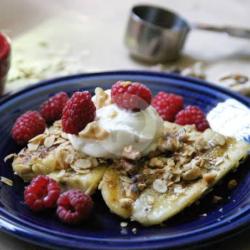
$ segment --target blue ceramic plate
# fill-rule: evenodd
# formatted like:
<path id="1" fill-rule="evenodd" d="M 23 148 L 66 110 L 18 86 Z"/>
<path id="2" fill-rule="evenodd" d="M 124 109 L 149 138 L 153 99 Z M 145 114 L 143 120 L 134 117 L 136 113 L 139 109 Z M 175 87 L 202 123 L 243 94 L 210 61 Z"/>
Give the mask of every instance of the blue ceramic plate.
<path id="1" fill-rule="evenodd" d="M 23 203 L 23 191 L 24 185 L 21 179 L 13 174 L 10 163 L 4 163 L 3 158 L 10 153 L 20 150 L 10 137 L 10 129 L 17 116 L 30 109 L 37 109 L 40 103 L 58 91 L 63 90 L 69 93 L 81 89 L 93 91 L 96 86 L 108 88 L 117 80 L 125 80 L 138 81 L 146 84 L 155 93 L 161 90 L 172 92 L 184 96 L 186 104 L 194 104 L 199 106 L 206 112 L 212 109 L 216 104 L 229 98 L 233 98 L 248 106 L 250 102 L 245 98 L 224 89 L 210 85 L 202 81 L 169 74 L 142 72 L 110 72 L 106 73 L 87 74 L 72 76 L 46 81 L 5 98 L 0 101 L 0 133 L 1 137 L 0 150 L 1 162 L 0 175 L 14 180 L 14 186 L 10 187 L 2 183 L 0 185 L 0 224 L 1 230 L 28 241 L 48 247 L 83 249 L 167 249 L 176 247 L 193 246 L 203 242 L 210 242 L 214 239 L 245 228 L 249 225 L 250 219 L 250 174 L 244 163 L 237 172 L 227 177 L 222 183 L 216 186 L 213 192 L 200 201 L 200 205 L 194 205 L 165 223 L 164 225 L 144 228 L 135 223 L 129 223 L 127 230 L 121 234 L 120 230 L 120 218 L 110 213 L 99 194 L 95 195 L 95 208 L 93 217 L 81 226 L 75 227 L 65 226 L 58 221 L 53 213 L 37 215 L 30 212 Z M 235 190 L 229 192 L 225 185 L 232 176 L 238 180 L 239 184 Z M 212 205 L 211 200 L 214 194 L 223 196 L 223 200 L 220 204 Z M 131 228 L 137 227 L 137 234 L 132 234 Z"/>

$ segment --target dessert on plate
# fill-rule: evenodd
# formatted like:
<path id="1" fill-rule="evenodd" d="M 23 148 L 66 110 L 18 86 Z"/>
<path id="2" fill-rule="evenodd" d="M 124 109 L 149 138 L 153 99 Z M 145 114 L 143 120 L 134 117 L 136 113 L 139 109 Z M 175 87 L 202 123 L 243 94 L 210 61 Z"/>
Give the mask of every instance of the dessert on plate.
<path id="1" fill-rule="evenodd" d="M 40 112 L 30 111 L 18 118 L 12 129 L 12 137 L 19 143 L 28 143 L 18 154 L 14 154 L 13 169 L 24 181 L 30 181 L 34 178 L 40 178 L 44 174 L 52 183 L 57 182 L 64 193 L 58 204 L 64 204 L 64 198 L 69 202 L 71 196 L 80 197 L 79 200 L 85 200 L 75 190 L 72 196 L 67 190 L 75 189 L 80 190 L 86 195 L 91 195 L 99 189 L 106 204 L 112 212 L 123 218 L 129 218 L 147 226 L 159 224 L 173 216 L 196 201 L 224 176 L 230 171 L 238 166 L 243 159 L 247 157 L 249 145 L 242 141 L 238 141 L 234 138 L 224 136 L 210 129 L 204 113 L 197 106 L 188 106 L 184 108 L 183 97 L 165 92 L 160 92 L 153 98 L 151 92 L 144 84 L 125 81 L 119 81 L 112 86 L 111 90 L 96 89 L 93 98 L 88 91 L 76 92 L 69 99 L 66 93 L 61 92 L 41 105 Z M 32 197 L 27 204 L 37 202 Z M 43 199 L 46 193 L 37 195 Z M 32 181 L 30 185 L 36 185 L 37 181 Z M 50 126 L 45 126 L 46 121 Z"/>

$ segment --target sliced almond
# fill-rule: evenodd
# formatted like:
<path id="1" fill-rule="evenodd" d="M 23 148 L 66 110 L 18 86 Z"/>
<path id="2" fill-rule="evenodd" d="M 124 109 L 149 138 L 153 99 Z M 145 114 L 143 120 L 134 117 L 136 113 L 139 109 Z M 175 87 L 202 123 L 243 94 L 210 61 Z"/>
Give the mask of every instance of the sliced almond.
<path id="1" fill-rule="evenodd" d="M 28 145 L 27 146 L 29 151 L 37 151 L 37 150 L 39 146 L 39 144 L 33 143 L 28 143 Z"/>
<path id="2" fill-rule="evenodd" d="M 49 148 L 54 144 L 55 140 L 55 136 L 53 135 L 50 136 L 45 138 L 44 142 L 44 146 L 47 148 Z"/>
<path id="3" fill-rule="evenodd" d="M 42 144 L 45 138 L 45 134 L 40 134 L 36 136 L 29 140 L 29 143 L 38 144 Z"/>
<path id="4" fill-rule="evenodd" d="M 99 125 L 97 121 L 94 121 L 90 123 L 80 132 L 79 131 L 79 136 L 82 138 L 86 139 L 103 140 L 107 138 L 110 134 L 110 133 L 101 127 Z"/>
<path id="5" fill-rule="evenodd" d="M 134 149 L 132 145 L 131 145 L 124 147 L 122 154 L 123 157 L 127 159 L 134 160 L 139 159 L 141 157 L 141 153 L 137 150 Z"/>
<path id="6" fill-rule="evenodd" d="M 88 169 L 92 167 L 92 164 L 90 159 L 79 159 L 75 161 L 72 166 L 74 169 Z"/>

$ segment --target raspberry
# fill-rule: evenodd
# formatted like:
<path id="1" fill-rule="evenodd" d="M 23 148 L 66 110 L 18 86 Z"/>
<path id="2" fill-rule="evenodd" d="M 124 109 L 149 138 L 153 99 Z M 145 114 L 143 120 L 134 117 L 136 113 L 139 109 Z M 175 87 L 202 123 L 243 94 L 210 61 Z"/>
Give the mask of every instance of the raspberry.
<path id="1" fill-rule="evenodd" d="M 56 206 L 56 203 L 60 194 L 60 187 L 58 183 L 52 179 L 47 176 L 44 176 L 40 175 L 33 179 L 29 186 L 26 187 L 24 193 L 24 198 L 25 202 L 32 210 L 37 212 L 40 211 L 47 209 L 52 208 Z"/>
<path id="2" fill-rule="evenodd" d="M 63 109 L 65 105 L 68 100 L 69 99 L 67 94 L 64 92 L 60 92 L 50 98 L 46 101 L 41 104 L 40 109 L 40 113 L 46 121 L 47 123 L 51 123 L 61 118 Z"/>
<path id="3" fill-rule="evenodd" d="M 181 96 L 170 93 L 164 92 L 160 92 L 153 98 L 152 103 L 152 105 L 157 111 L 162 118 L 164 120 L 168 121 L 173 122 L 175 118 L 175 116 L 183 107 L 183 97 Z"/>
<path id="4" fill-rule="evenodd" d="M 12 133 L 12 138 L 19 144 L 24 144 L 26 143 L 32 138 L 39 134 L 44 132 L 46 125 L 44 120 L 42 116 L 36 111 L 28 111 L 19 117 L 18 117 L 12 128 L 11 135 Z"/>
<path id="5" fill-rule="evenodd" d="M 208 128 L 209 128 L 209 124 L 204 113 L 203 112 L 199 107 L 190 105 L 185 108 L 185 109 L 180 111 L 176 116 L 175 122 L 178 124 L 183 125 L 194 124 L 196 127 L 198 131 L 203 131 Z"/>
<path id="6" fill-rule="evenodd" d="M 88 91 L 84 91 L 82 92 L 75 92 L 72 96 L 67 102 L 63 110 L 62 119 L 62 127 L 64 132 L 74 134 L 78 134 L 88 123 L 93 121 L 95 118 L 96 109 L 94 104 L 92 100 L 91 99 L 91 95 Z"/>
<path id="7" fill-rule="evenodd" d="M 57 202 L 58 207 L 57 208 L 57 214 L 60 220 L 65 223 L 70 224 L 77 224 L 81 222 L 89 216 L 91 212 L 93 207 L 93 203 L 92 198 L 88 195 L 85 194 L 79 190 L 75 190 L 73 189 L 61 194 Z"/>
<path id="8" fill-rule="evenodd" d="M 111 96 L 112 100 L 115 104 L 121 108 L 133 111 L 138 111 L 146 109 L 150 104 L 151 103 L 152 95 L 150 89 L 146 87 L 146 86 L 142 84 L 137 82 L 119 81 L 112 86 L 111 92 Z"/>

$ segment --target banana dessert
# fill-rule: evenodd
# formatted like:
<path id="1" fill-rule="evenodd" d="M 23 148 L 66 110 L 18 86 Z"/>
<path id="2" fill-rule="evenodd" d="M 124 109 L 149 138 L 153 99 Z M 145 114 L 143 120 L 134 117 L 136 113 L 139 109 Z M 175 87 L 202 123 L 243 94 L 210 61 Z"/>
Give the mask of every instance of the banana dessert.
<path id="1" fill-rule="evenodd" d="M 76 92 L 70 98 L 66 97 L 66 93 L 61 92 L 41 105 L 40 112 L 30 110 L 18 118 L 12 129 L 12 137 L 17 143 L 28 144 L 19 153 L 13 155 L 14 159 L 12 164 L 14 172 L 28 182 L 42 175 L 47 176 L 46 183 L 55 182 L 67 193 L 60 194 L 68 198 L 77 194 L 75 190 L 72 195 L 68 190 L 76 189 L 87 195 L 91 195 L 99 189 L 106 204 L 112 212 L 123 218 L 134 220 L 145 226 L 157 225 L 170 218 L 192 204 L 205 194 L 221 179 L 230 171 L 236 168 L 248 156 L 249 145 L 242 141 L 238 141 L 234 138 L 224 136 L 210 129 L 205 115 L 199 107 L 191 105 L 184 107 L 183 97 L 172 93 L 160 92 L 154 97 L 149 89 L 141 83 L 125 81 L 117 81 L 110 90 L 96 89 L 93 98 L 88 91 Z M 26 189 L 25 201 L 27 205 L 34 208 L 35 198 L 29 198 L 31 194 Z M 57 209 L 59 218 L 65 221 L 69 221 L 62 216 L 61 210 Z M 85 218 L 79 210 L 78 217 L 72 221 Z M 33 180 L 30 185 L 34 187 L 39 182 Z"/>

